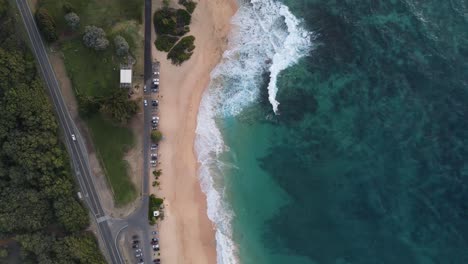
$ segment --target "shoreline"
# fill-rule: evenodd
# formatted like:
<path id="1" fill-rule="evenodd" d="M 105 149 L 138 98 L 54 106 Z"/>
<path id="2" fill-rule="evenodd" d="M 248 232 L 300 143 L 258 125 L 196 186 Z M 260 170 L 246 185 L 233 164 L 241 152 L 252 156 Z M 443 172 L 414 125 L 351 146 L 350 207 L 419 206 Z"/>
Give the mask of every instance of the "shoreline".
<path id="1" fill-rule="evenodd" d="M 210 80 L 210 73 L 219 62 L 224 51 L 227 47 L 227 37 L 231 29 L 230 20 L 237 10 L 237 3 L 233 0 L 200 0 L 193 14 L 191 28 L 189 35 L 194 35 L 196 48 L 192 58 L 179 66 L 172 65 L 166 58 L 167 53 L 158 52 L 153 45 L 152 50 L 153 59 L 159 60 L 161 64 L 161 81 L 159 98 L 160 102 L 159 115 L 161 119 L 159 127 L 165 137 L 161 142 L 159 151 L 161 164 L 157 167 L 163 171 L 160 179 L 161 187 L 151 191 L 159 197 L 164 198 L 165 218 L 159 224 L 161 252 L 161 259 L 163 263 L 216 263 L 217 258 L 215 232 L 214 224 L 209 220 L 207 213 L 207 202 L 206 195 L 202 192 L 198 173 L 199 168 L 198 159 L 194 147 L 198 113 L 200 102 Z M 160 3 L 155 3 L 153 11 L 160 9 Z M 153 30 L 152 34 L 153 43 L 155 38 Z M 151 174 L 150 179 L 154 180 Z"/>

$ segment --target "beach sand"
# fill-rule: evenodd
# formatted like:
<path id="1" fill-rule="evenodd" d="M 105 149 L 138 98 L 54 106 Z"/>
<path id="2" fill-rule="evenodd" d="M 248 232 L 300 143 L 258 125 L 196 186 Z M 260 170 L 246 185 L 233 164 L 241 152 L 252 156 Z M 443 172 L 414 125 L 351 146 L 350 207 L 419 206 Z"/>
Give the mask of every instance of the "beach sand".
<path id="1" fill-rule="evenodd" d="M 160 129 L 164 136 L 163 140 L 160 145 L 160 156 L 162 174 L 160 178 L 161 186 L 153 191 L 157 196 L 165 198 L 165 217 L 159 225 L 160 233 L 161 259 L 163 263 L 199 263 L 203 264 L 216 263 L 216 246 L 214 226 L 207 216 L 206 196 L 201 190 L 198 178 L 198 164 L 194 148 L 195 131 L 197 123 L 198 109 L 203 92 L 209 83 L 210 73 L 219 61 L 227 43 L 227 35 L 230 29 L 230 20 L 237 8 L 236 2 L 232 0 L 200 0 L 192 18 L 191 30 L 189 34 L 196 37 L 196 48 L 192 58 L 181 66 L 177 67 L 171 64 L 166 58 L 166 53 L 157 52 L 153 45 L 153 57 L 161 62 L 160 95 Z M 159 7 L 156 3 L 154 10 Z"/>

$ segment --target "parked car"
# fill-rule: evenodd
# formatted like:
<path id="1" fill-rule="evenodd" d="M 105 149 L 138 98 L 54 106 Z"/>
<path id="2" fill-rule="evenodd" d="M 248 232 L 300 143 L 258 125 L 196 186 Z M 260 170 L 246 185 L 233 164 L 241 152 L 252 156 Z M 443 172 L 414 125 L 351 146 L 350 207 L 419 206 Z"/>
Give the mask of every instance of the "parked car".
<path id="1" fill-rule="evenodd" d="M 158 146 L 158 145 L 154 143 L 152 144 L 151 145 L 150 149 L 152 150 L 156 150 Z"/>
<path id="2" fill-rule="evenodd" d="M 156 160 L 157 158 L 157 154 L 155 153 L 153 153 L 150 155 L 152 160 Z"/>
<path id="3" fill-rule="evenodd" d="M 135 245 L 132 245 L 133 250 L 134 249 L 139 248 L 139 245 L 137 244 L 133 244 Z"/>
<path id="4" fill-rule="evenodd" d="M 143 101 L 144 103 L 145 108 L 148 104 L 146 99 Z"/>
<path id="5" fill-rule="evenodd" d="M 147 90 L 147 88 L 145 84 L 144 86 L 144 92 L 148 91 Z"/>
<path id="6" fill-rule="evenodd" d="M 152 100 L 152 106 L 156 107 L 157 105 L 158 107 L 159 101 L 158 100 Z"/>
<path id="7" fill-rule="evenodd" d="M 133 239 L 135 240 L 138 239 L 138 235 L 133 235 L 132 238 Z"/>

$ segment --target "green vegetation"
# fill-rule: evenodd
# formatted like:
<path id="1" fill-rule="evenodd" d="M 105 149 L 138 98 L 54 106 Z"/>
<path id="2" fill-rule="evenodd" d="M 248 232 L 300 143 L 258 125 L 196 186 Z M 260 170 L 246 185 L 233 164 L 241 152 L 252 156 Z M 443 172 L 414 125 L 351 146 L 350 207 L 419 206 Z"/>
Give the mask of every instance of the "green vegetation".
<path id="1" fill-rule="evenodd" d="M 89 233 L 75 234 L 69 236 L 57 238 L 56 236 L 51 236 L 43 232 L 38 233 L 19 235 L 16 237 L 24 251 L 26 261 L 23 263 L 73 263 L 102 264 L 106 263 L 99 250 L 96 246 L 97 242 L 95 238 Z"/>
<path id="2" fill-rule="evenodd" d="M 9 239 L 3 241 L 0 256 L 1 263 L 8 254 L 3 243 L 17 242 L 21 249 L 21 263 L 105 263 L 93 236 L 84 231 L 89 225 L 89 214 L 76 196 L 77 189 L 70 172 L 70 163 L 63 145 L 59 139 L 59 129 L 39 74 L 36 68 L 34 59 L 27 46 L 16 31 L 15 23 L 21 23 L 14 14 L 10 14 L 8 0 L 0 0 L 0 26 L 2 30 L 0 37 L 0 117 L 0 237 Z"/>
<path id="3" fill-rule="evenodd" d="M 119 35 L 117 35 L 114 39 L 114 44 L 116 52 L 116 55 L 122 57 L 127 56 L 129 52 L 129 45 L 125 38 Z"/>
<path id="4" fill-rule="evenodd" d="M 108 47 L 109 43 L 108 39 L 106 38 L 106 34 L 103 29 L 95 26 L 86 26 L 85 28 L 85 32 L 83 36 L 83 42 L 86 47 L 93 49 L 97 51 L 101 51 L 106 49 Z"/>
<path id="5" fill-rule="evenodd" d="M 136 50 L 142 38 L 138 35 L 138 25 L 142 20 L 143 1 L 113 0 L 102 1 L 94 0 L 39 0 L 38 6 L 47 10 L 56 23 L 56 29 L 60 36 L 66 36 L 58 40 L 63 55 L 67 73 L 71 80 L 78 100 L 80 114 L 88 125 L 93 142 L 114 194 L 114 199 L 118 205 L 124 205 L 136 197 L 137 193 L 135 187 L 128 177 L 127 172 L 127 165 L 123 158 L 126 152 L 133 144 L 132 132 L 125 126 L 138 109 L 136 102 L 129 100 L 127 96 L 128 90 L 119 87 L 119 72 L 121 64 L 128 64 L 132 53 L 132 49 Z M 68 14 L 74 12 L 79 19 L 79 24 L 74 32 L 70 30 L 72 25 L 76 26 L 76 17 Z M 123 43 L 118 35 L 125 39 Z"/>
<path id="6" fill-rule="evenodd" d="M 127 150 L 133 146 L 134 142 L 132 133 L 127 129 L 116 125 L 99 115 L 95 115 L 86 120 L 90 130 L 100 159 L 108 179 L 112 187 L 116 204 L 121 205 L 128 203 L 135 199 L 137 194 L 134 186 L 127 175 L 127 162 L 123 158 Z"/>
<path id="7" fill-rule="evenodd" d="M 151 133 L 151 140 L 155 143 L 157 144 L 158 143 L 162 140 L 162 133 L 158 130 L 153 130 Z"/>
<path id="8" fill-rule="evenodd" d="M 39 8 L 36 12 L 35 14 L 35 18 L 39 29 L 44 37 L 48 42 L 52 42 L 57 40 L 58 38 L 56 28 L 56 24 L 53 18 L 52 18 L 47 10 L 43 8 Z"/>
<path id="9" fill-rule="evenodd" d="M 179 0 L 179 4 L 183 5 L 190 14 L 192 14 L 195 9 L 197 5 L 197 3 L 190 0 Z"/>
<path id="10" fill-rule="evenodd" d="M 162 170 L 160 169 L 153 171 L 153 174 L 156 180 L 162 175 Z"/>
<path id="11" fill-rule="evenodd" d="M 64 15 L 65 22 L 66 20 L 67 25 L 72 31 L 76 31 L 79 27 L 80 23 L 80 19 L 78 15 L 77 14 L 73 12 L 68 12 L 70 13 L 66 13 L 65 17 Z"/>
<path id="12" fill-rule="evenodd" d="M 158 50 L 162 51 L 169 52 L 170 50 L 178 40 L 179 38 L 175 36 L 165 35 L 161 35 L 156 38 L 155 45 Z"/>
<path id="13" fill-rule="evenodd" d="M 189 59 L 192 55 L 195 48 L 194 42 L 196 37 L 192 36 L 186 36 L 181 39 L 171 50 L 166 57 L 171 60 L 173 64 L 178 65 L 182 64 L 185 61 Z"/>
<path id="14" fill-rule="evenodd" d="M 162 35 L 167 34 L 165 35 L 181 36 L 189 31 L 189 25 L 191 21 L 191 15 L 187 11 L 183 9 L 165 8 L 158 10 L 154 13 L 153 22 L 154 22 L 155 30 L 158 35 Z"/>
<path id="15" fill-rule="evenodd" d="M 179 42 L 179 38 L 189 32 L 189 27 L 191 20 L 191 16 L 197 4 L 190 0 L 180 0 L 179 4 L 184 5 L 187 10 L 183 9 L 177 9 L 169 8 L 166 6 L 161 9 L 156 11 L 154 15 L 153 20 L 157 37 L 155 43 L 155 45 L 158 50 L 168 52 L 167 58 L 170 59 L 173 64 L 180 65 L 191 57 L 195 48 L 194 41 L 196 37 L 190 36 L 182 37 Z"/>
<path id="16" fill-rule="evenodd" d="M 134 20 L 141 24 L 142 20 L 143 1 L 125 0 L 109 0 L 105 1 L 91 0 L 39 0 L 39 6 L 48 10 L 57 23 L 57 30 L 62 31 L 67 27 L 63 17 L 65 13 L 74 12 L 80 16 L 82 25 L 96 25 L 103 28 L 108 33 L 117 22 L 129 20 Z"/>
<path id="17" fill-rule="evenodd" d="M 157 222 L 155 221 L 160 217 L 154 217 L 153 214 L 154 211 L 159 210 L 161 209 L 161 205 L 162 205 L 164 201 L 162 198 L 158 198 L 153 194 L 151 194 L 149 198 L 149 210 L 148 215 L 150 224 L 153 225 Z"/>

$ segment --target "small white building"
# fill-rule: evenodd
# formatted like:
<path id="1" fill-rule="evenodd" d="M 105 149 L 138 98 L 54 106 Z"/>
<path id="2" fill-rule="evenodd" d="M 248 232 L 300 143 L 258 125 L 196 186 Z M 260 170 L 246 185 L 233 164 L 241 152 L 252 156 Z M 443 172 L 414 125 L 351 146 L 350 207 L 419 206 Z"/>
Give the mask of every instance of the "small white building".
<path id="1" fill-rule="evenodd" d="M 120 86 L 123 87 L 128 88 L 132 87 L 132 69 L 127 69 L 121 68 L 120 73 Z"/>

